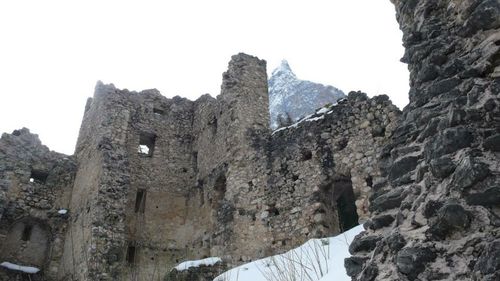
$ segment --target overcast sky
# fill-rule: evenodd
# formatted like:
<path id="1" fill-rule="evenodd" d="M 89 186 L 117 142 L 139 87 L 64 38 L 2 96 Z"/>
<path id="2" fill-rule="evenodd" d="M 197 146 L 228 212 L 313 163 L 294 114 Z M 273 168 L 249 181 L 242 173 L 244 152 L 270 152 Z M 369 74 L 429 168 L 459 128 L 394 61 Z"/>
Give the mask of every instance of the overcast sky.
<path id="1" fill-rule="evenodd" d="M 296 1 L 264 0 L 240 1 L 236 0 L 130 1 L 67 1 L 27 1 L 0 1 L 0 132 L 11 132 L 16 128 L 26 127 L 39 135 L 43 143 L 53 150 L 69 154 L 73 152 L 87 97 L 91 97 L 97 80 L 131 90 L 157 88 L 167 97 L 178 95 L 194 99 L 207 92 L 214 96 L 219 94 L 222 75 L 231 56 L 242 51 L 268 61 L 268 75 L 283 59 L 287 59 L 291 67 L 299 78 L 332 85 L 345 91 L 362 90 L 370 95 L 387 94 L 400 109 L 407 104 L 408 82 L 407 66 L 399 62 L 404 52 L 401 41 L 402 35 L 396 22 L 394 8 L 389 0 L 321 0 Z"/>

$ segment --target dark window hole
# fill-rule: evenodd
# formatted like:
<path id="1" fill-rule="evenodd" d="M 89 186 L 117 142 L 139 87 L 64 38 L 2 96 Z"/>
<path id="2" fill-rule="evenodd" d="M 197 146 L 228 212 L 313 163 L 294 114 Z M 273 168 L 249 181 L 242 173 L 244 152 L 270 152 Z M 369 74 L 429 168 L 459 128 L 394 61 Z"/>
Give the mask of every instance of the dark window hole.
<path id="1" fill-rule="evenodd" d="M 309 150 L 306 149 L 301 151 L 301 160 L 304 161 L 310 160 L 312 157 L 312 152 Z"/>
<path id="2" fill-rule="evenodd" d="M 346 231 L 358 225 L 358 218 L 357 209 L 355 203 L 355 197 L 354 193 L 351 180 L 347 178 L 343 180 L 335 182 L 335 190 L 341 190 L 340 196 L 337 197 L 336 203 L 339 220 L 339 227 L 342 232 Z"/>
<path id="3" fill-rule="evenodd" d="M 147 190 L 142 189 L 138 189 L 136 196 L 135 207 L 135 213 L 144 213 L 145 209 L 146 191 Z"/>
<path id="4" fill-rule="evenodd" d="M 340 139 L 337 143 L 337 146 L 339 151 L 345 149 L 347 147 L 348 143 L 348 139 L 344 138 Z"/>
<path id="5" fill-rule="evenodd" d="M 24 227 L 21 238 L 22 241 L 29 241 L 31 237 L 33 226 L 31 225 L 24 225 Z"/>
<path id="6" fill-rule="evenodd" d="M 365 179 L 367 186 L 372 187 L 373 185 L 373 179 L 371 175 L 370 175 Z"/>
<path id="7" fill-rule="evenodd" d="M 154 114 L 159 115 L 164 115 L 165 113 L 166 112 L 162 109 L 158 108 L 154 108 L 153 111 Z"/>
<path id="8" fill-rule="evenodd" d="M 127 249 L 126 260 L 128 264 L 133 264 L 135 263 L 136 249 L 135 245 L 130 243 Z"/>
<path id="9" fill-rule="evenodd" d="M 45 184 L 48 176 L 48 173 L 43 171 L 37 170 L 33 170 L 31 171 L 30 180 L 28 181 L 40 184 Z"/>

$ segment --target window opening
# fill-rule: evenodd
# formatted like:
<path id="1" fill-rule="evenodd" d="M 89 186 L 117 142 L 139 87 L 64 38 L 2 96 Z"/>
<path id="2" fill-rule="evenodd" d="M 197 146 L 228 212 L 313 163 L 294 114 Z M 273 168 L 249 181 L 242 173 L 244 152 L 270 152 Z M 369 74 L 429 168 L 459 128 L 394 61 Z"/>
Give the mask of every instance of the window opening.
<path id="1" fill-rule="evenodd" d="M 32 231 L 33 226 L 31 225 L 25 225 L 22 233 L 21 240 L 25 241 L 29 241 L 31 237 Z"/>
<path id="2" fill-rule="evenodd" d="M 165 113 L 163 109 L 158 108 L 154 108 L 153 111 L 154 114 L 159 115 L 164 115 L 164 113 Z"/>
<path id="3" fill-rule="evenodd" d="M 129 244 L 127 250 L 126 259 L 127 263 L 131 264 L 135 264 L 136 248 L 134 244 Z"/>
<path id="4" fill-rule="evenodd" d="M 145 209 L 146 191 L 147 190 L 142 189 L 138 189 L 136 196 L 135 207 L 135 213 L 144 213 Z"/>
<path id="5" fill-rule="evenodd" d="M 303 149 L 301 152 L 301 160 L 304 161 L 310 160 L 312 157 L 312 153 L 311 151 L 307 149 Z"/>
<path id="6" fill-rule="evenodd" d="M 217 178 L 217 179 L 214 186 L 214 189 L 216 193 L 216 197 L 217 201 L 219 201 L 223 199 L 225 195 L 226 189 L 226 177 L 223 175 L 222 175 Z"/>
<path id="7" fill-rule="evenodd" d="M 153 153 L 155 146 L 156 136 L 155 134 L 147 133 L 142 133 L 140 136 L 138 150 L 139 154 L 150 157 L 154 154 Z"/>
<path id="8" fill-rule="evenodd" d="M 48 173 L 42 171 L 36 170 L 32 170 L 31 173 L 29 181 L 33 183 L 44 184 L 45 184 L 48 176 Z"/>

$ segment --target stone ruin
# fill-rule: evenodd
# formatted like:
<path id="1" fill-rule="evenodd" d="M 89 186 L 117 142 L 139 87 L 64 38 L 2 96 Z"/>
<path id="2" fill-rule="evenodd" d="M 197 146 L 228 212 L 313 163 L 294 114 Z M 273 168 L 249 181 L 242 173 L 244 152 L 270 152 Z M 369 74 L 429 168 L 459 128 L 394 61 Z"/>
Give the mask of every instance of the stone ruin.
<path id="1" fill-rule="evenodd" d="M 4 268 L 0 269 L 0 280 L 163 280 L 173 266 L 184 260 L 218 256 L 233 265 L 287 250 L 311 238 L 336 234 L 363 222 L 366 230 L 349 245 L 353 256 L 345 261 L 347 272 L 355 280 L 498 280 L 500 276 L 500 97 L 500 1 L 394 0 L 406 50 L 403 59 L 410 68 L 410 104 L 401 112 L 384 96 L 369 98 L 361 92 L 352 92 L 339 104 L 325 107 L 294 125 L 272 132 L 269 126 L 266 62 L 245 54 L 233 56 L 223 77 L 220 95 L 215 98 L 205 95 L 194 101 L 176 97 L 168 100 L 156 90 L 133 92 L 98 82 L 94 96 L 87 103 L 74 155 L 68 156 L 50 151 L 27 129 L 17 130 L 0 138 L 0 260 L 40 268 L 38 273 L 27 276 Z"/>

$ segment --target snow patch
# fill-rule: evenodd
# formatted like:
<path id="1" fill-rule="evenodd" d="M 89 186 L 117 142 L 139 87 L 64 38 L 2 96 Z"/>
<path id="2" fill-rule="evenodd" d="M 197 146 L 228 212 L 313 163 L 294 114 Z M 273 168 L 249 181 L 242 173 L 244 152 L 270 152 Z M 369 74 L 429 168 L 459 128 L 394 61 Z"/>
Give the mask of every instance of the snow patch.
<path id="1" fill-rule="evenodd" d="M 319 114 L 323 114 L 329 111 L 331 109 L 328 107 L 324 107 L 322 108 L 315 113 Z"/>
<path id="2" fill-rule="evenodd" d="M 34 274 L 40 271 L 40 269 L 35 267 L 25 266 L 23 266 L 8 262 L 2 262 L 1 264 L 0 262 L 0 266 L 13 270 L 20 271 L 25 273 Z"/>
<path id="3" fill-rule="evenodd" d="M 188 268 L 203 266 L 212 266 L 220 262 L 222 262 L 221 258 L 217 257 L 210 257 L 204 259 L 198 260 L 186 261 L 179 264 L 174 268 L 178 271 L 182 271 L 190 269 Z"/>
<path id="4" fill-rule="evenodd" d="M 317 121 L 323 119 L 324 119 L 325 115 L 330 114 L 333 112 L 333 108 L 339 104 L 337 103 L 331 105 L 323 107 L 313 114 L 308 115 L 301 119 L 295 123 L 289 126 L 282 127 L 277 129 L 272 132 L 272 135 L 280 131 L 291 128 L 296 128 L 301 123 L 305 121 L 310 122 Z M 319 116 L 313 117 L 311 116 L 316 116 L 314 115 L 321 115 Z"/>
<path id="5" fill-rule="evenodd" d="M 333 281 L 350 281 L 351 279 L 347 274 L 344 267 L 344 259 L 350 256 L 348 248 L 355 236 L 365 229 L 360 225 L 334 237 L 319 239 L 312 239 L 299 247 L 291 250 L 283 254 L 262 259 L 236 267 L 216 277 L 213 281 L 252 281 L 285 280 Z"/>
<path id="6" fill-rule="evenodd" d="M 322 115 L 317 117 L 316 117 L 305 120 L 305 121 L 309 122 L 316 121 L 323 119 L 324 119 L 324 115 Z"/>
<path id="7" fill-rule="evenodd" d="M 59 214 L 63 215 L 68 213 L 68 210 L 66 209 L 60 209 L 59 211 L 58 209 L 58 214 Z"/>

